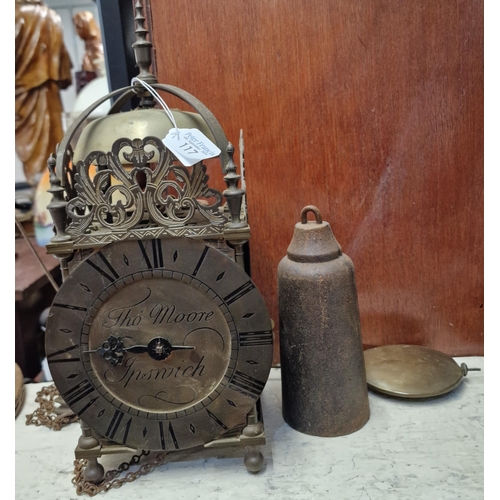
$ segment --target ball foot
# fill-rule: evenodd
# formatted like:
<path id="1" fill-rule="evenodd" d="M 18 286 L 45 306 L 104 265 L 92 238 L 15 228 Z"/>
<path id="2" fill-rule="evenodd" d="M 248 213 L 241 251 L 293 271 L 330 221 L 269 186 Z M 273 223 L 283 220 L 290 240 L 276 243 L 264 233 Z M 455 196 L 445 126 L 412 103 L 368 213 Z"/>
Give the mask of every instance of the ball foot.
<path id="1" fill-rule="evenodd" d="M 102 465 L 98 462 L 96 458 L 89 458 L 83 474 L 84 479 L 89 482 L 95 484 L 99 483 L 103 480 L 104 476 L 104 469 Z"/>
<path id="2" fill-rule="evenodd" d="M 249 472 L 253 473 L 257 473 L 263 468 L 264 464 L 264 458 L 262 454 L 258 448 L 254 446 L 248 447 L 244 458 L 244 462 L 245 466 Z"/>

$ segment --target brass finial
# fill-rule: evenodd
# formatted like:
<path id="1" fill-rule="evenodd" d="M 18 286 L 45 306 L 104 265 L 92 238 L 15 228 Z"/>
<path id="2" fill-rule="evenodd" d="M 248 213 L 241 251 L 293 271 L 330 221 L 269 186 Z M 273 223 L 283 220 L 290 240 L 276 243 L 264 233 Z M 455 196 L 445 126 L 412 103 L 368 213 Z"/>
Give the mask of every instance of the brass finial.
<path id="1" fill-rule="evenodd" d="M 236 228 L 243 227 L 247 224 L 241 220 L 241 209 L 243 197 L 245 191 L 238 186 L 241 176 L 236 173 L 236 165 L 233 160 L 234 148 L 232 144 L 228 142 L 226 150 L 229 159 L 226 166 L 226 171 L 227 173 L 224 179 L 228 187 L 223 193 L 226 198 L 228 208 L 231 216 L 231 220 L 228 224 L 228 228 Z"/>
<path id="2" fill-rule="evenodd" d="M 135 19 L 136 27 L 135 31 L 136 37 L 136 41 L 132 46 L 134 50 L 136 62 L 140 72 L 136 77 L 151 85 L 157 83 L 157 78 L 149 71 L 152 61 L 152 43 L 146 38 L 149 33 L 145 26 L 145 18 L 142 13 L 143 9 L 141 2 L 137 0 L 135 4 Z M 145 89 L 138 83 L 136 83 L 137 90 Z"/>
<path id="3" fill-rule="evenodd" d="M 54 154 L 52 154 L 47 161 L 49 176 L 50 188 L 47 190 L 52 196 L 51 202 L 47 206 L 53 221 L 56 235 L 51 239 L 51 243 L 64 242 L 71 240 L 71 236 L 66 233 L 68 219 L 66 211 L 67 201 L 65 200 L 64 193 L 65 189 L 61 185 L 61 181 L 56 173 L 56 158 Z"/>

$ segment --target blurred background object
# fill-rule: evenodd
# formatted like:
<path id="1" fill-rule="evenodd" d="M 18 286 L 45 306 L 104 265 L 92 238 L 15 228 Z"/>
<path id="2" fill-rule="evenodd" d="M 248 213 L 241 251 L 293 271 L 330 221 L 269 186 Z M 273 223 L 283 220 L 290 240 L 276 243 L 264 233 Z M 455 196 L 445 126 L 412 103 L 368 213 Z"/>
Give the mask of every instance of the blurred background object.
<path id="1" fill-rule="evenodd" d="M 63 42 L 72 64 L 70 69 L 72 83 L 65 88 L 61 88 L 59 93 L 62 104 L 62 127 L 64 132 L 70 124 L 74 118 L 76 100 L 78 96 L 76 82 L 78 77 L 77 74 L 81 69 L 81 62 L 83 61 L 86 50 L 85 45 L 85 41 L 80 38 L 76 31 L 73 18 L 77 13 L 83 11 L 91 13 L 102 37 L 103 36 L 101 26 L 99 8 L 96 0 L 42 0 L 45 5 L 59 16 L 61 23 Z M 15 173 L 16 195 L 18 190 L 26 190 L 26 186 L 30 187 L 24 172 L 24 166 L 16 147 L 15 162 Z M 45 157 L 42 169 L 46 168 L 46 159 Z M 34 193 L 29 193 L 30 197 L 34 199 Z M 105 67 L 105 61 L 101 64 Z M 104 92 L 103 95 L 107 94 L 109 92 Z"/>
<path id="2" fill-rule="evenodd" d="M 29 184 L 36 185 L 39 176 L 44 169 L 48 158 L 64 135 L 62 119 L 63 108 L 59 91 L 68 87 L 72 82 L 71 70 L 72 64 L 64 43 L 60 16 L 44 4 L 42 0 L 16 0 L 15 5 L 15 132 L 16 153 L 23 164 L 24 175 Z"/>
<path id="3" fill-rule="evenodd" d="M 79 93 L 84 86 L 98 76 L 103 76 L 104 60 L 104 54 L 100 30 L 94 18 L 93 14 L 89 11 L 79 11 L 73 17 L 73 21 L 76 33 L 85 42 L 85 51 L 82 62 L 81 71 L 75 72 L 76 82 L 76 92 Z"/>

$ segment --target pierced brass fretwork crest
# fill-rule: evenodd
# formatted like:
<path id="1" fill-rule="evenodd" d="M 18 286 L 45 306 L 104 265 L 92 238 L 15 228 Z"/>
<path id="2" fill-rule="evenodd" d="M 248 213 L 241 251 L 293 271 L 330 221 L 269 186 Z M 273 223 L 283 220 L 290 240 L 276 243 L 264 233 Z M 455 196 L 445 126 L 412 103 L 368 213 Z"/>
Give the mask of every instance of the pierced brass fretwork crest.
<path id="1" fill-rule="evenodd" d="M 173 155 L 157 137 L 147 137 L 143 139 L 119 139 L 114 143 L 110 152 L 95 151 L 87 155 L 84 161 L 79 161 L 75 166 L 74 185 L 77 196 L 68 202 L 67 211 L 71 221 L 67 232 L 74 237 L 84 235 L 91 225 L 100 228 L 105 232 L 123 232 L 139 227 L 162 227 L 167 229 L 182 228 L 187 225 L 203 228 L 206 225 L 223 227 L 227 220 L 220 209 L 222 201 L 221 193 L 207 186 L 209 177 L 206 172 L 206 166 L 200 162 L 191 167 L 185 167 L 177 164 Z M 151 162 L 157 158 L 156 164 Z"/>

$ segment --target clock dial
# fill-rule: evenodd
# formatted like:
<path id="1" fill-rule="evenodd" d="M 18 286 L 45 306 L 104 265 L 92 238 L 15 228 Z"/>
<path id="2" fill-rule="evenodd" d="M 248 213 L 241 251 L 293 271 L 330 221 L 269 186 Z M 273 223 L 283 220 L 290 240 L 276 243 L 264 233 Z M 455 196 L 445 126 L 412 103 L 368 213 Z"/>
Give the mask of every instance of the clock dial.
<path id="1" fill-rule="evenodd" d="M 121 444 L 151 450 L 184 449 L 209 442 L 242 422 L 262 392 L 271 367 L 273 342 L 270 320 L 262 296 L 248 276 L 233 260 L 203 242 L 185 238 L 173 238 L 161 240 L 128 241 L 112 244 L 97 251 L 75 267 L 60 289 L 51 308 L 46 330 L 46 353 L 53 379 L 66 403 L 97 433 Z"/>
<path id="2" fill-rule="evenodd" d="M 231 334 L 224 313 L 229 311 L 223 303 L 218 307 L 209 294 L 211 289 L 194 278 L 189 284 L 179 279 L 172 278 L 172 272 L 165 271 L 160 277 L 144 278 L 141 271 L 128 276 L 135 281 L 127 283 L 122 279 L 114 283 L 117 289 L 112 296 L 107 297 L 95 315 L 89 314 L 91 324 L 88 336 L 88 351 L 97 354 L 104 344 L 109 360 L 101 355 L 90 355 L 92 369 L 102 385 L 102 392 L 107 392 L 135 409 L 158 413 L 182 411 L 204 400 L 218 387 L 227 371 L 231 356 L 237 357 L 236 343 L 231 344 Z M 123 361 L 115 365 L 111 364 L 113 353 L 108 341 L 111 336 L 120 340 Z"/>

